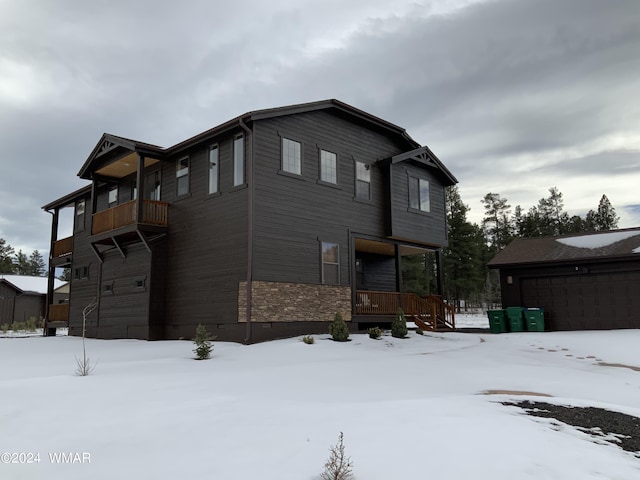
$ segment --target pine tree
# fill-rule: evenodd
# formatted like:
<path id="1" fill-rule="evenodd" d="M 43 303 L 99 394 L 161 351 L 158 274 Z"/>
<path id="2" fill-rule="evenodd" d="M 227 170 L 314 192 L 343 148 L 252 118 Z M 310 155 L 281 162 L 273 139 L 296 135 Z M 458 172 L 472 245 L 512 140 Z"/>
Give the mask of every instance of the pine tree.
<path id="1" fill-rule="evenodd" d="M 595 230 L 601 231 L 617 229 L 618 227 L 619 216 L 617 215 L 615 210 L 608 198 L 604 193 L 600 200 L 595 216 Z"/>
<path id="2" fill-rule="evenodd" d="M 407 336 L 408 331 L 405 317 L 402 308 L 398 308 L 396 315 L 392 323 L 391 328 L 391 333 L 393 337 L 398 338 L 403 338 Z"/>
<path id="3" fill-rule="evenodd" d="M 329 326 L 329 332 L 332 336 L 333 340 L 343 342 L 347 341 L 349 337 L 349 331 L 348 327 L 346 323 L 339 312 L 335 314 L 334 320 Z"/>
<path id="4" fill-rule="evenodd" d="M 12 246 L 6 243 L 5 239 L 0 238 L 0 273 L 9 274 L 15 273 L 15 267 L 13 262 L 14 250 Z"/>
<path id="5" fill-rule="evenodd" d="M 215 337 L 211 336 L 204 325 L 199 324 L 196 329 L 196 333 L 195 337 L 193 341 L 196 347 L 193 351 L 196 355 L 196 359 L 199 360 L 209 359 L 211 352 L 213 349 L 211 342 Z"/>
<path id="6" fill-rule="evenodd" d="M 509 216 L 511 206 L 507 203 L 507 199 L 502 197 L 496 193 L 488 193 L 481 201 L 485 209 L 485 215 L 482 222 L 483 229 L 485 233 L 486 241 L 490 246 L 492 251 L 496 253 L 504 248 L 509 243 L 513 236 L 513 231 L 512 222 Z"/>
<path id="7" fill-rule="evenodd" d="M 29 262 L 30 271 L 29 275 L 38 276 L 45 276 L 46 272 L 46 264 L 43 257 L 38 250 L 34 250 L 29 257 L 28 264 Z"/>
<path id="8" fill-rule="evenodd" d="M 478 226 L 467 221 L 467 214 L 469 207 L 462 202 L 456 185 L 446 190 L 447 221 L 449 245 L 443 251 L 443 258 L 444 284 L 446 296 L 456 307 L 459 312 L 461 300 L 469 300 L 474 297 L 478 299 L 482 292 L 484 283 L 485 269 L 484 252 L 486 248 L 482 231 Z"/>
<path id="9" fill-rule="evenodd" d="M 28 258 L 20 249 L 15 255 L 15 273 L 19 275 L 30 275 L 30 270 L 31 270 Z"/>

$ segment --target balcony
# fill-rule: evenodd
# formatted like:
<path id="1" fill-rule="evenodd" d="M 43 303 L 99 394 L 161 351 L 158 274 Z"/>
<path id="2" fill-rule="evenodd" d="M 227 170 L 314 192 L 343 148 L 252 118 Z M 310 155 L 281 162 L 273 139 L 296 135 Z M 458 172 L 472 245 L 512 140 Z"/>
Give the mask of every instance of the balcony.
<path id="1" fill-rule="evenodd" d="M 98 213 L 93 215 L 92 228 L 92 235 L 97 235 L 130 226 L 147 226 L 165 228 L 168 226 L 168 203 L 151 200 L 143 200 L 142 219 L 136 219 L 137 201 L 133 200 L 128 202 Z"/>
<path id="2" fill-rule="evenodd" d="M 68 323 L 69 315 L 69 303 L 64 303 L 62 304 L 53 304 L 49 305 L 49 313 L 47 323 L 61 322 Z"/>
<path id="3" fill-rule="evenodd" d="M 58 266 L 62 266 L 71 263 L 71 256 L 73 252 L 73 237 L 71 236 L 55 241 L 52 252 L 51 259 L 53 265 Z"/>

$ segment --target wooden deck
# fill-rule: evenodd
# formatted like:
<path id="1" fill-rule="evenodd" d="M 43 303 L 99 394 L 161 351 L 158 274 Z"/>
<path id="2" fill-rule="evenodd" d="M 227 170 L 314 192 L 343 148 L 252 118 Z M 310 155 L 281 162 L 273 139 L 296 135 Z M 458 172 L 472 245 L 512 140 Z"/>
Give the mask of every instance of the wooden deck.
<path id="1" fill-rule="evenodd" d="M 398 308 L 402 308 L 408 321 L 413 321 L 420 328 L 424 330 L 437 331 L 455 330 L 455 315 L 454 308 L 442 301 L 440 297 L 433 295 L 424 298 L 412 293 L 369 291 L 356 291 L 356 315 L 369 316 L 391 316 L 397 313 Z"/>
<path id="2" fill-rule="evenodd" d="M 92 230 L 92 235 L 95 235 L 138 223 L 139 224 L 150 225 L 164 227 L 168 227 L 168 203 L 151 200 L 143 200 L 142 219 L 136 219 L 137 204 L 137 200 L 133 200 L 97 213 L 93 215 Z"/>

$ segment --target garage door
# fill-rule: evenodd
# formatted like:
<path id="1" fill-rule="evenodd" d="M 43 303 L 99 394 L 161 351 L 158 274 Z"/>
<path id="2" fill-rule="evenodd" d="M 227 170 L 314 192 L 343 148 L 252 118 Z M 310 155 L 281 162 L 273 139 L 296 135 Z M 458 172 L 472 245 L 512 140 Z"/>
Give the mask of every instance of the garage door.
<path id="1" fill-rule="evenodd" d="M 552 330 L 612 329 L 621 328 L 640 328 L 640 272 L 618 272 L 614 273 L 587 274 L 567 276 L 532 278 L 521 279 L 521 297 L 525 307 L 543 307 L 545 311 L 545 319 Z"/>

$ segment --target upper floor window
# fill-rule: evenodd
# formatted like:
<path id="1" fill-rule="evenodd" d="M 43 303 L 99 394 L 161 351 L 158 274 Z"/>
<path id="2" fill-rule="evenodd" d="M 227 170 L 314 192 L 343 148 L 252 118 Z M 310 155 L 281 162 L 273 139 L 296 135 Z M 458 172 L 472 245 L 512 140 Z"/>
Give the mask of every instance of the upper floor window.
<path id="1" fill-rule="evenodd" d="M 286 138 L 282 138 L 282 169 L 283 171 L 299 175 L 301 174 L 301 143 Z"/>
<path id="2" fill-rule="evenodd" d="M 209 194 L 218 193 L 219 177 L 219 153 L 218 146 L 212 146 L 209 152 Z"/>
<path id="3" fill-rule="evenodd" d="M 241 135 L 234 139 L 233 148 L 233 185 L 238 186 L 244 184 L 244 137 Z"/>
<path id="4" fill-rule="evenodd" d="M 340 284 L 339 267 L 339 246 L 337 243 L 321 242 L 322 254 L 322 284 Z"/>
<path id="5" fill-rule="evenodd" d="M 160 200 L 161 182 L 161 173 L 159 169 L 146 175 L 144 179 L 144 193 L 145 199 L 158 201 Z"/>
<path id="6" fill-rule="evenodd" d="M 189 191 L 189 157 L 185 157 L 176 161 L 176 196 L 186 195 Z"/>
<path id="7" fill-rule="evenodd" d="M 370 170 L 370 166 L 364 163 L 365 162 L 356 161 L 356 198 L 360 199 L 369 200 L 371 199 L 371 189 Z"/>
<path id="8" fill-rule="evenodd" d="M 337 154 L 324 150 L 320 150 L 320 179 L 325 182 L 337 184 Z"/>
<path id="9" fill-rule="evenodd" d="M 118 186 L 113 186 L 109 191 L 108 198 L 108 202 L 110 206 L 117 203 L 118 201 Z"/>
<path id="10" fill-rule="evenodd" d="M 424 179 L 412 176 L 409 176 L 409 204 L 410 208 L 426 212 L 430 212 L 430 203 L 429 182 Z"/>
<path id="11" fill-rule="evenodd" d="M 76 215 L 75 216 L 75 222 L 74 231 L 79 231 L 85 229 L 85 200 L 81 200 L 76 203 L 75 210 Z"/>

